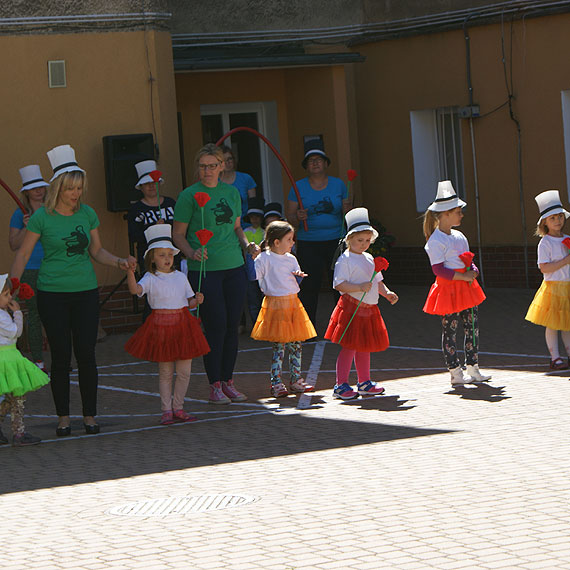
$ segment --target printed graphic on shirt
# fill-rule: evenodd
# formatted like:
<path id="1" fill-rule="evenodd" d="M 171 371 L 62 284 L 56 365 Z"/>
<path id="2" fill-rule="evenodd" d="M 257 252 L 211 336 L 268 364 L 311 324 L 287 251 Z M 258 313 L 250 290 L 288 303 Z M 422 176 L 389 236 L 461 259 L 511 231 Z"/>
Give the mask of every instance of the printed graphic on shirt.
<path id="1" fill-rule="evenodd" d="M 62 238 L 65 241 L 67 249 L 67 256 L 71 257 L 84 254 L 89 244 L 89 240 L 87 235 L 84 230 L 82 225 L 77 225 L 74 232 L 73 230 L 70 235 Z"/>
<path id="2" fill-rule="evenodd" d="M 327 197 L 308 208 L 308 214 L 311 215 L 326 214 L 330 214 L 334 212 L 334 207 L 330 197 Z"/>
<path id="3" fill-rule="evenodd" d="M 133 220 L 138 223 L 143 223 L 146 225 L 153 225 L 157 223 L 161 218 L 158 214 L 158 209 L 152 209 L 140 212 Z M 172 207 L 161 208 L 162 219 L 168 221 L 172 219 L 174 215 L 174 211 Z"/>
<path id="4" fill-rule="evenodd" d="M 216 225 L 220 225 L 232 223 L 233 211 L 225 198 L 221 198 L 219 202 L 211 209 L 216 217 Z"/>

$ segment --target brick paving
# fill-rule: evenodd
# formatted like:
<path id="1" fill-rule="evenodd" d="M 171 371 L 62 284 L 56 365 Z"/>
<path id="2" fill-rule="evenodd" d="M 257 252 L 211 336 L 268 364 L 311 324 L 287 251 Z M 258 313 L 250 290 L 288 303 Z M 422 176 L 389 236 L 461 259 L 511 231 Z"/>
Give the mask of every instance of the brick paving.
<path id="1" fill-rule="evenodd" d="M 245 404 L 217 407 L 206 404 L 207 386 L 201 361 L 195 361 L 187 408 L 201 419 L 192 425 L 157 426 L 160 413 L 155 365 L 135 361 L 121 350 L 127 335 L 109 335 L 99 346 L 101 435 L 82 436 L 80 416 L 73 420 L 73 437 L 57 440 L 49 388 L 29 395 L 27 429 L 45 439 L 42 445 L 19 449 L 0 447 L 2 466 L 0 505 L 3 515 L 2 570 L 119 569 L 279 570 L 314 569 L 554 569 L 570 569 L 570 494 L 569 413 L 565 404 L 570 397 L 570 372 L 548 373 L 543 330 L 523 321 L 533 291 L 491 288 L 481 310 L 481 366 L 494 374 L 490 384 L 451 390 L 439 350 L 439 320 L 419 312 L 426 288 L 395 287 L 402 301 L 393 307 L 380 304 L 395 348 L 372 356 L 374 377 L 385 385 L 387 396 L 341 403 L 331 398 L 337 347 L 318 339 L 304 346 L 303 369 L 318 369 L 317 394 L 307 409 L 299 409 L 297 396 L 277 401 L 268 396 L 269 350 L 242 334 L 235 382 L 251 397 Z M 230 508 L 177 514 L 174 506 L 193 498 L 219 494 L 249 499 Z M 318 327 L 321 333 L 332 304 L 329 295 L 322 295 Z M 141 510 L 165 498 L 162 517 Z M 80 410 L 75 386 L 71 410 Z"/>

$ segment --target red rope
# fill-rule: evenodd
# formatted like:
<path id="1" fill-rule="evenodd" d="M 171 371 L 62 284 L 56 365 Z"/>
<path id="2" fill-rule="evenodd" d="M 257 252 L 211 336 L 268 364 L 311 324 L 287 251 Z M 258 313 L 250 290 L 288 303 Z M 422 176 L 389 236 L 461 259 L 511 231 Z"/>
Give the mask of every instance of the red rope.
<path id="1" fill-rule="evenodd" d="M 216 143 L 217 146 L 220 146 L 226 138 L 237 132 L 244 131 L 249 132 L 255 135 L 267 144 L 281 164 L 291 182 L 297 198 L 299 209 L 304 209 L 299 191 L 293 176 L 289 168 L 275 147 L 267 138 L 257 131 L 249 127 L 236 127 L 228 132 L 219 139 Z M 303 225 L 306 232 L 308 230 L 307 221 L 303 219 Z"/>
<path id="2" fill-rule="evenodd" d="M 0 179 L 0 183 L 17 204 L 20 209 L 24 214 L 28 213 L 25 207 L 18 197 L 17 196 L 2 179 Z"/>

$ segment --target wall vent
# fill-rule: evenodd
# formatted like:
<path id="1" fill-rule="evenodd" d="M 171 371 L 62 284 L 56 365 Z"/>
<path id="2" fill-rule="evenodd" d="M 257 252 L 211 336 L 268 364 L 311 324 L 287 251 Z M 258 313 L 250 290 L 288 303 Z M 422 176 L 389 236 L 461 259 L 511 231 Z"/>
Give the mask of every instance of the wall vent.
<path id="1" fill-rule="evenodd" d="M 48 61 L 48 70 L 49 88 L 59 88 L 66 87 L 66 73 L 65 60 L 54 60 L 52 61 Z"/>

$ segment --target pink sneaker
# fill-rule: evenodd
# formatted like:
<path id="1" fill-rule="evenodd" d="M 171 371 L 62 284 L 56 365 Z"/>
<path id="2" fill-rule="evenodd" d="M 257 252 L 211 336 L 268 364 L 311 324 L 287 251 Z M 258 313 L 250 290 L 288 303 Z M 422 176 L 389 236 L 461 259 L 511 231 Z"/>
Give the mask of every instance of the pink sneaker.
<path id="1" fill-rule="evenodd" d="M 231 404 L 231 399 L 225 395 L 222 389 L 222 383 L 219 381 L 210 385 L 210 389 L 209 402 L 213 404 Z"/>
<path id="2" fill-rule="evenodd" d="M 359 395 L 379 395 L 384 393 L 385 389 L 377 385 L 378 384 L 369 380 L 362 383 L 357 383 L 357 390 Z"/>
<path id="3" fill-rule="evenodd" d="M 160 424 L 163 425 L 170 425 L 174 423 L 173 412 L 170 410 L 168 410 L 163 412 L 161 417 Z"/>
<path id="4" fill-rule="evenodd" d="M 221 384 L 222 390 L 225 396 L 229 398 L 233 402 L 241 402 L 247 400 L 247 396 L 239 392 L 235 387 L 233 379 L 231 379 L 226 382 L 222 381 Z"/>
<path id="5" fill-rule="evenodd" d="M 175 422 L 181 423 L 185 423 L 197 421 L 198 418 L 189 414 L 185 411 L 182 409 L 178 410 L 173 411 L 173 418 Z"/>

